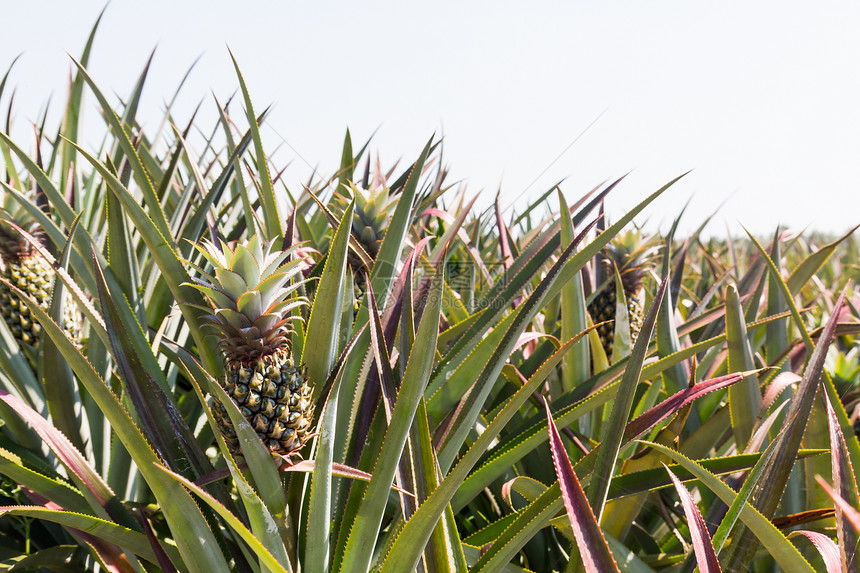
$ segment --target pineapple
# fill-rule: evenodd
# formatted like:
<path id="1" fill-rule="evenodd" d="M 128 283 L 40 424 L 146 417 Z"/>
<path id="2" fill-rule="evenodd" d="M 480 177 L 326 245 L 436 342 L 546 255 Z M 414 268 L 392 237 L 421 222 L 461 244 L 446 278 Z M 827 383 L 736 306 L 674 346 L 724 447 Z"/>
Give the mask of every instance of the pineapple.
<path id="1" fill-rule="evenodd" d="M 288 283 L 301 272 L 301 260 L 285 262 L 294 250 L 278 251 L 255 235 L 245 243 L 238 243 L 232 251 L 222 240 L 220 247 L 206 240 L 197 248 L 213 267 L 211 274 L 202 272 L 192 285 L 204 294 L 214 311 L 208 318 L 220 340 L 219 344 L 224 354 L 225 375 L 221 385 L 273 455 L 287 455 L 301 448 L 309 437 L 313 410 L 310 385 L 304 367 L 294 364 L 291 352 L 288 323 L 299 318 L 290 316 L 292 310 L 307 302 L 292 295 L 301 282 Z M 230 450 L 238 453 L 238 441 L 235 430 L 223 404 L 216 399 L 212 406 L 220 429 Z"/>
<path id="2" fill-rule="evenodd" d="M 341 216 L 349 203 L 354 197 L 355 203 L 351 232 L 371 259 L 375 261 L 398 198 L 391 196 L 387 187 L 383 185 L 367 190 L 355 185 L 350 185 L 351 195 L 347 192 L 339 192 L 335 195 L 333 203 L 336 213 Z M 366 275 L 370 269 L 365 269 L 360 258 L 351 251 L 348 254 L 348 264 L 354 275 L 353 291 L 356 313 L 366 290 Z"/>
<path id="3" fill-rule="evenodd" d="M 35 220 L 22 208 L 13 206 L 14 199 L 7 195 L 6 205 L 0 211 L 0 257 L 2 264 L 0 275 L 10 283 L 33 298 L 45 311 L 50 307 L 54 276 L 54 270 L 49 262 L 37 252 L 36 248 L 8 223 L 12 222 L 44 244 L 44 233 Z M 32 362 L 39 347 L 41 327 L 30 315 L 29 310 L 5 283 L 0 283 L 0 311 L 11 332 Z M 81 337 L 82 316 L 73 301 L 67 300 L 64 309 L 64 329 L 71 339 L 79 345 Z"/>
<path id="4" fill-rule="evenodd" d="M 588 306 L 588 311 L 594 323 L 610 321 L 596 329 L 607 356 L 611 358 L 614 340 L 616 305 L 616 288 L 613 276 L 613 265 L 618 269 L 626 300 L 630 331 L 630 342 L 634 343 L 641 329 L 645 317 L 641 297 L 643 279 L 651 265 L 650 259 L 655 249 L 644 242 L 640 232 L 630 230 L 613 239 L 604 251 L 606 265 L 605 274 L 608 280 L 603 288 L 595 296 Z"/>

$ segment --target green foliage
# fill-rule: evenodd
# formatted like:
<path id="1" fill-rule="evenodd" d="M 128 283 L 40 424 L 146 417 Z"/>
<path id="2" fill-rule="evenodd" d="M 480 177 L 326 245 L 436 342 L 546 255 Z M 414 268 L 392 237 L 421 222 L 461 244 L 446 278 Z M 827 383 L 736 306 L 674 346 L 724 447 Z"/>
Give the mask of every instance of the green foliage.
<path id="1" fill-rule="evenodd" d="M 586 192 L 553 187 L 520 213 L 478 209 L 463 187 L 448 182 L 440 144 L 434 136 L 400 168 L 369 163 L 369 142 L 354 149 L 350 133 L 332 155 L 332 171 L 288 190 L 267 154 L 251 95 L 235 58 L 240 114 L 219 103 L 217 118 L 192 118 L 182 131 L 168 111 L 163 132 L 150 133 L 136 120 L 147 69 L 126 98 L 113 98 L 86 69 L 96 39 L 95 28 L 78 63 L 56 139 L 37 129 L 37 151 L 0 131 L 3 200 L 39 231 L 10 222 L 25 246 L 52 267 L 54 301 L 44 308 L 0 271 L 0 283 L 20 300 L 17 312 L 42 327 L 36 356 L 18 345 L 9 325 L 0 324 L 0 570 L 252 571 L 530 571 L 689 570 L 715 571 L 718 557 L 724 570 L 813 570 L 827 563 L 808 548 L 835 546 L 846 569 L 857 568 L 853 520 L 860 449 L 854 430 L 860 410 L 860 301 L 857 238 L 777 233 L 767 247 L 753 239 L 706 239 L 701 231 L 677 239 L 677 220 L 666 233 L 629 229 L 677 179 L 648 191 L 615 222 L 600 222 L 603 201 L 621 181 Z M 315 435 L 293 456 L 272 455 L 239 405 L 223 390 L 223 354 L 209 326 L 217 287 L 195 288 L 194 281 L 217 271 L 195 244 L 245 242 L 254 235 L 284 251 L 276 266 L 290 265 L 278 302 L 291 325 L 292 357 L 306 366 L 312 390 Z M 601 277 L 619 242 L 634 235 L 644 245 L 663 244 L 662 256 L 635 272 L 648 313 L 638 337 L 628 335 L 624 267 Z M 611 356 L 601 346 L 589 304 L 606 285 L 615 290 L 618 310 Z M 106 127 L 101 149 L 90 149 L 79 140 L 81 110 L 90 96 L 99 104 Z M 222 403 L 240 446 L 228 448 L 212 399 Z M 82 338 L 74 338 L 60 324 L 73 303 L 83 322 Z M 0 82 L 0 97 L 18 75 L 7 73 Z"/>

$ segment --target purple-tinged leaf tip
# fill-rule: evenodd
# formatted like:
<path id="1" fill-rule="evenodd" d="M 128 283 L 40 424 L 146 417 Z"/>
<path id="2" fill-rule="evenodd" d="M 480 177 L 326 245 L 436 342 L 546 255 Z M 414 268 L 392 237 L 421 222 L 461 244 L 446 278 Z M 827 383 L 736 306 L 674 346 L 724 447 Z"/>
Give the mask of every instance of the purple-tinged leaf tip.
<path id="1" fill-rule="evenodd" d="M 0 399 L 17 412 L 25 421 L 29 423 L 50 449 L 62 462 L 87 488 L 98 503 L 104 507 L 115 495 L 66 436 L 38 413 L 17 397 L 0 389 Z"/>
<path id="2" fill-rule="evenodd" d="M 701 514 L 689 491 L 668 467 L 664 462 L 664 467 L 668 473 L 680 498 L 681 503 L 686 516 L 700 573 L 717 573 L 721 570 L 707 527 Z"/>
<path id="3" fill-rule="evenodd" d="M 335 462 L 332 465 L 332 475 L 369 482 L 373 475 L 363 471 L 341 463 Z M 315 466 L 315 460 L 304 460 L 291 464 L 285 464 L 280 467 L 279 471 L 312 473 Z M 415 495 L 411 492 L 392 483 L 391 489 L 415 499 Z"/>
<path id="4" fill-rule="evenodd" d="M 149 522 L 149 520 L 144 513 L 144 509 L 142 504 L 137 504 L 141 513 L 141 521 L 143 525 L 144 531 L 156 556 L 159 565 L 164 573 L 178 573 L 178 571 L 171 561 L 161 545 Z"/>
<path id="5" fill-rule="evenodd" d="M 589 573 L 605 573 L 619 570 L 600 529 L 598 522 L 586 498 L 580 483 L 573 469 L 554 421 L 548 403 L 544 400 L 548 422 L 549 438 L 554 464 L 561 488 L 562 496 L 585 570 Z"/>
<path id="6" fill-rule="evenodd" d="M 695 400 L 711 392 L 725 388 L 740 381 L 745 377 L 758 371 L 734 373 L 700 382 L 691 387 L 683 389 L 628 423 L 624 433 L 625 442 L 633 439 Z"/>
<path id="7" fill-rule="evenodd" d="M 840 551 L 835 542 L 829 537 L 821 533 L 805 530 L 799 530 L 794 533 L 803 535 L 809 539 L 818 551 L 822 558 L 825 564 L 827 573 L 840 573 L 843 571 L 840 559 Z"/>
<path id="8" fill-rule="evenodd" d="M 769 384 L 761 403 L 760 410 L 760 416 L 769 409 L 779 395 L 788 387 L 802 380 L 802 377 L 792 372 L 782 372 L 773 379 Z"/>
<path id="9" fill-rule="evenodd" d="M 826 407 L 830 437 L 831 455 L 832 481 L 838 495 L 850 503 L 856 504 L 858 497 L 855 475 L 847 450 L 845 438 L 831 403 L 825 394 Z M 858 541 L 857 532 L 850 528 L 842 510 L 836 504 L 835 511 L 837 537 L 842 570 L 856 572 L 857 566 L 856 546 Z"/>
<path id="10" fill-rule="evenodd" d="M 839 508 L 845 517 L 854 528 L 856 532 L 860 533 L 860 513 L 845 500 L 834 491 L 820 475 L 816 475 L 816 480 L 829 496 L 834 500 L 835 506 Z"/>

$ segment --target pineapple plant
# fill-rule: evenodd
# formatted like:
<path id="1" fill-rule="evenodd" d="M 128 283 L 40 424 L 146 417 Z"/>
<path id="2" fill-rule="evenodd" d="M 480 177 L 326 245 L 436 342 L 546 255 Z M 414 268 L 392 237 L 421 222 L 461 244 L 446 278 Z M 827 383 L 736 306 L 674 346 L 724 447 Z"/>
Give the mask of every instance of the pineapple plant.
<path id="1" fill-rule="evenodd" d="M 50 263 L 37 252 L 36 248 L 19 233 L 10 223 L 22 229 L 41 242 L 45 241 L 44 234 L 37 223 L 22 207 L 18 206 L 10 195 L 6 195 L 6 203 L 0 211 L 0 275 L 12 285 L 31 296 L 44 310 L 50 308 L 54 271 Z M 28 309 L 6 283 L 0 283 L 0 312 L 13 335 L 32 361 L 39 346 L 41 327 L 31 316 Z M 73 341 L 80 344 L 81 334 L 81 315 L 73 301 L 69 300 L 65 303 L 63 328 Z"/>
<path id="2" fill-rule="evenodd" d="M 279 251 L 273 248 L 274 242 L 264 242 L 256 235 L 246 242 L 238 244 L 232 249 L 222 241 L 220 247 L 204 239 L 198 250 L 213 267 L 212 273 L 200 272 L 193 286 L 203 293 L 214 311 L 208 318 L 215 332 L 224 355 L 225 377 L 220 383 L 272 454 L 286 455 L 301 448 L 308 438 L 313 415 L 312 390 L 304 367 L 294 363 L 290 343 L 290 322 L 299 318 L 290 315 L 292 310 L 305 303 L 301 298 L 291 296 L 300 285 L 300 281 L 290 283 L 300 272 L 300 260 L 286 262 L 294 250 Z M 230 450 L 238 453 L 238 441 L 235 430 L 223 404 L 215 399 L 214 412 L 220 429 Z"/>
<path id="3" fill-rule="evenodd" d="M 607 279 L 588 305 L 588 311 L 594 323 L 606 321 L 597 330 L 600 341 L 607 357 L 611 357 L 614 342 L 616 307 L 616 286 L 613 277 L 613 267 L 617 269 L 620 277 L 626 301 L 630 333 L 630 345 L 634 344 L 641 329 L 644 318 L 642 296 L 642 280 L 652 265 L 653 247 L 645 241 L 641 233 L 635 230 L 629 230 L 618 235 L 604 248 L 604 275 Z"/>

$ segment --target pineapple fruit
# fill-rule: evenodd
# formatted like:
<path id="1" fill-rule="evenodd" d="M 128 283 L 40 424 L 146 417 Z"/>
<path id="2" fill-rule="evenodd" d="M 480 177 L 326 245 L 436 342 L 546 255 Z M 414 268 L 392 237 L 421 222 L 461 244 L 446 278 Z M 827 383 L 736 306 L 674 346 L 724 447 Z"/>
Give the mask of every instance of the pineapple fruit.
<path id="1" fill-rule="evenodd" d="M 313 413 L 312 388 L 306 377 L 305 367 L 294 364 L 291 350 L 289 322 L 299 318 L 291 316 L 291 311 L 306 302 L 292 295 L 301 282 L 291 280 L 300 274 L 301 260 L 286 262 L 294 250 L 280 251 L 273 248 L 273 242 L 264 243 L 257 235 L 244 243 L 238 243 L 233 250 L 222 241 L 220 247 L 206 240 L 197 248 L 213 267 L 211 274 L 201 271 L 193 286 L 203 293 L 213 309 L 213 314 L 208 317 L 219 339 L 219 344 L 224 354 L 225 378 L 219 382 L 268 449 L 274 454 L 287 455 L 301 448 L 309 437 Z M 213 411 L 225 441 L 232 452 L 238 452 L 238 437 L 224 405 L 215 399 Z"/>
<path id="2" fill-rule="evenodd" d="M 50 307 L 54 276 L 54 269 L 18 231 L 8 224 L 9 221 L 27 232 L 38 240 L 44 242 L 44 234 L 36 221 L 22 208 L 11 206 L 8 195 L 6 205 L 0 211 L 0 257 L 2 264 L 0 275 L 10 283 L 31 297 L 45 310 Z M 40 343 L 41 327 L 30 315 L 29 309 L 5 283 L 0 283 L 0 312 L 13 335 L 32 362 Z M 63 328 L 74 342 L 80 344 L 82 317 L 76 305 L 69 298 L 64 307 Z"/>
<path id="3" fill-rule="evenodd" d="M 613 239 L 604 250 L 606 266 L 604 276 L 608 278 L 603 287 L 594 297 L 588 306 L 588 311 L 594 323 L 608 321 L 596 329 L 606 356 L 611 358 L 614 342 L 616 307 L 616 289 L 613 266 L 618 269 L 626 301 L 629 323 L 631 344 L 635 343 L 644 321 L 644 311 L 641 298 L 642 290 L 642 281 L 652 263 L 651 259 L 654 249 L 646 243 L 638 231 L 632 230 L 623 233 Z"/>
<path id="4" fill-rule="evenodd" d="M 354 236 L 371 260 L 375 261 L 398 199 L 398 197 L 392 197 L 387 187 L 383 185 L 366 190 L 356 185 L 351 185 L 348 190 L 344 189 L 337 192 L 333 199 L 334 210 L 338 216 L 342 216 L 349 202 L 354 198 L 355 202 L 351 231 Z M 354 312 L 357 312 L 366 290 L 366 282 L 367 274 L 371 269 L 365 269 L 361 259 L 350 250 L 347 261 L 354 277 L 353 287 L 354 305 Z"/>

